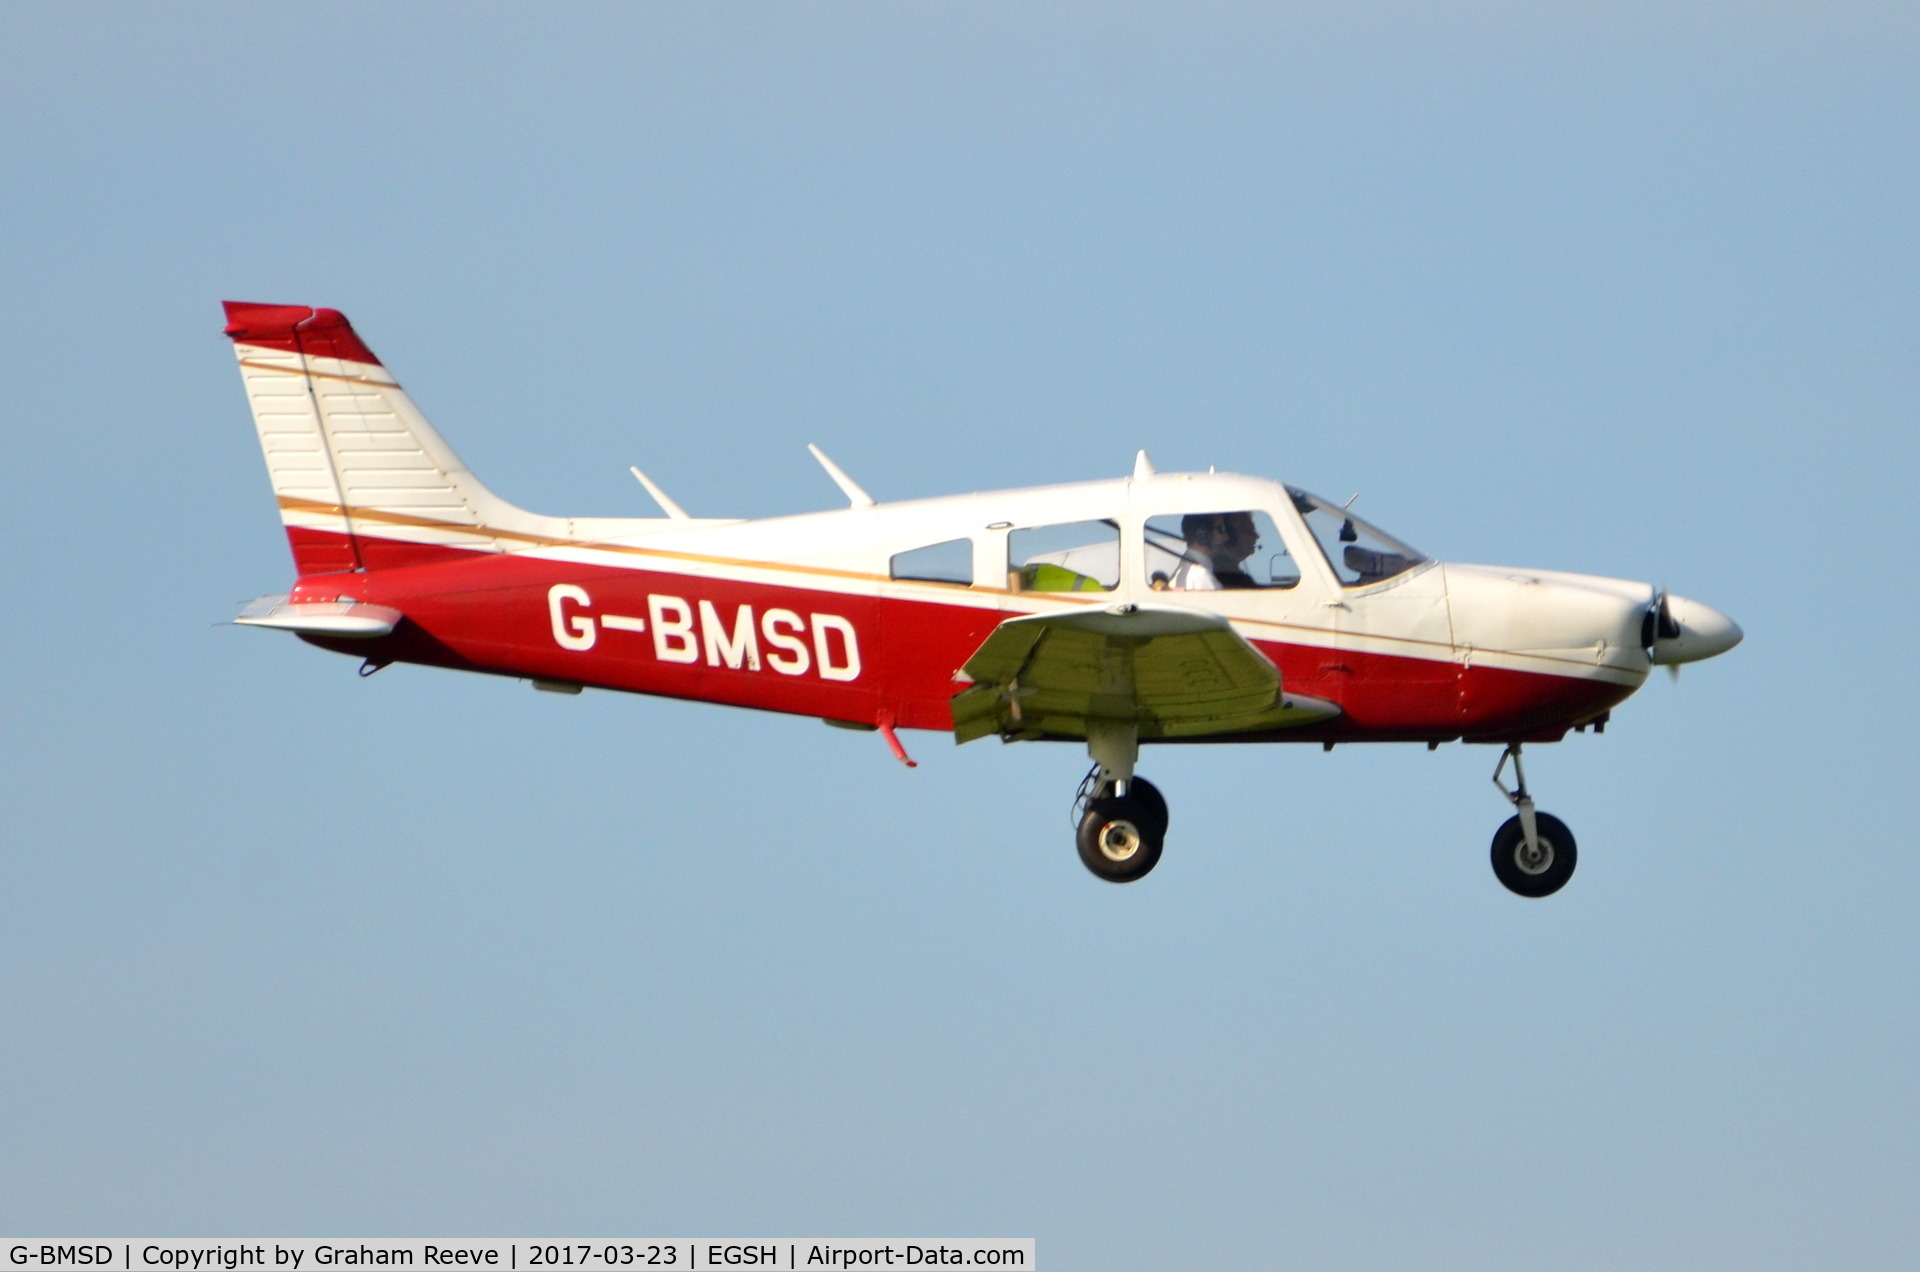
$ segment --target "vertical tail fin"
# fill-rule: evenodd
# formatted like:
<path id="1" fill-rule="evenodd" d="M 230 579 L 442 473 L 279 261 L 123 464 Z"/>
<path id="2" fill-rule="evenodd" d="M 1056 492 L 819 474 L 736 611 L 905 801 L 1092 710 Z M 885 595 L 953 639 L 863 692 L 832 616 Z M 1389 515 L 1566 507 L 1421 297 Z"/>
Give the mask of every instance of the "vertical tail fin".
<path id="1" fill-rule="evenodd" d="M 528 513 L 498 498 L 474 477 L 337 310 L 226 301 L 227 323 L 297 567 L 302 574 L 387 568 L 567 538 L 565 521 Z"/>

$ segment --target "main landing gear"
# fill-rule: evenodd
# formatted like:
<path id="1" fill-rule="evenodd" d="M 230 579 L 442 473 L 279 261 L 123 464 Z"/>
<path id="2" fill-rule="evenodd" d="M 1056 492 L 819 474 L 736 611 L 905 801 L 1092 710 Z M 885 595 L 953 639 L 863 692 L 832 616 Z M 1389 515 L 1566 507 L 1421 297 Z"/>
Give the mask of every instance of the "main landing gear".
<path id="1" fill-rule="evenodd" d="M 1094 875 L 1112 883 L 1127 883 L 1143 877 L 1153 869 L 1161 855 L 1169 820 L 1167 802 L 1155 786 L 1133 773 L 1138 751 L 1137 727 L 1131 722 L 1088 721 L 1088 750 L 1094 762 L 1076 799 L 1077 844 L 1081 860 Z"/>
<path id="2" fill-rule="evenodd" d="M 1512 742 L 1504 751 L 1492 779 L 1497 789 L 1518 811 L 1497 830 L 1491 845 L 1492 868 L 1499 881 L 1514 894 L 1530 898 L 1541 898 L 1557 892 L 1570 880 L 1576 868 L 1577 852 L 1574 838 L 1564 823 L 1550 814 L 1538 812 L 1527 790 L 1521 762 L 1521 744 Z M 1500 780 L 1509 759 L 1514 765 L 1516 788 L 1510 791 Z"/>

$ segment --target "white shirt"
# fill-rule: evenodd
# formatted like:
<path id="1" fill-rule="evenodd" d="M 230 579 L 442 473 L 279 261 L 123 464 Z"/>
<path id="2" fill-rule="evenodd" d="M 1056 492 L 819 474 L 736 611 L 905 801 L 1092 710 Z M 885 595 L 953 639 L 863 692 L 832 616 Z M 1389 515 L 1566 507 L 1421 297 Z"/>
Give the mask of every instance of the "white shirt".
<path id="1" fill-rule="evenodd" d="M 1189 556 L 1175 569 L 1169 580 L 1168 586 L 1170 590 L 1188 590 L 1199 591 L 1224 590 L 1207 562 Z"/>

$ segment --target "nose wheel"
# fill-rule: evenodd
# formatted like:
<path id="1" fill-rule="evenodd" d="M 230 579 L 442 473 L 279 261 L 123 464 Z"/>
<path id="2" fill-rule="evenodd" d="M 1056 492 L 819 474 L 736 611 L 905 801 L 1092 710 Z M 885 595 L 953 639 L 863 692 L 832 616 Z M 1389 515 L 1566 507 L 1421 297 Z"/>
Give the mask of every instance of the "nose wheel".
<path id="1" fill-rule="evenodd" d="M 1531 898 L 1547 897 L 1560 890 L 1571 878 L 1577 865 L 1577 850 L 1571 831 L 1557 817 L 1537 811 L 1526 787 L 1520 756 L 1520 743 L 1508 745 L 1493 775 L 1493 782 L 1517 812 L 1498 829 L 1491 844 L 1491 866 L 1500 883 L 1516 895 Z M 1513 763 L 1516 783 L 1511 791 L 1500 781 L 1509 759 Z"/>

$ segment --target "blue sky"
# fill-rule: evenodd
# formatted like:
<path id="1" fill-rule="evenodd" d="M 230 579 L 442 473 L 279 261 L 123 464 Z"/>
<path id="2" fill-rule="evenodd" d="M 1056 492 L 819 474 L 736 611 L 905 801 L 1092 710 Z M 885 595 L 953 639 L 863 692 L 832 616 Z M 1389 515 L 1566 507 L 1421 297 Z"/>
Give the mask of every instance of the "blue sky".
<path id="1" fill-rule="evenodd" d="M 1912 817 L 1915 420 L 1920 384 L 1920 21 L 1889 5 L 1261 6 L 410 6 L 10 6 L 0 13 L 0 453 L 8 583 L 0 722 L 0 1229 L 80 1234 L 1034 1235 L 1047 1268 L 1888 1268 L 1920 1260 L 1920 996 Z M 1643 578 L 1727 610 L 1749 633 L 1733 655 L 1648 684 L 1607 731 L 1529 754 L 1536 791 L 1580 835 L 1580 875 L 1547 903 L 1508 897 L 1486 868 L 1499 803 L 1486 748 L 1185 748 L 1142 761 L 1174 803 L 1167 859 L 1142 885 L 1102 886 L 1073 857 L 1066 804 L 1086 761 L 1071 749 L 907 738 L 922 767 L 816 722 L 400 668 L 357 681 L 351 661 L 220 622 L 291 573 L 217 308 L 223 298 L 341 307 L 485 482 L 544 513 L 646 513 L 633 462 L 699 515 L 759 515 L 835 506 L 811 440 L 881 499 L 1123 474 L 1142 445 L 1166 468 L 1221 465 L 1323 490 L 1437 556 Z"/>

